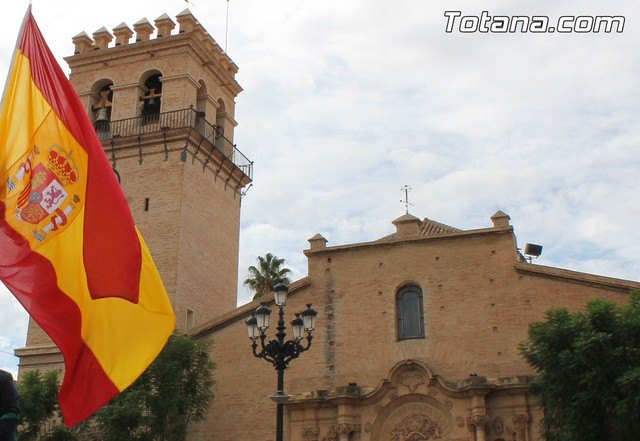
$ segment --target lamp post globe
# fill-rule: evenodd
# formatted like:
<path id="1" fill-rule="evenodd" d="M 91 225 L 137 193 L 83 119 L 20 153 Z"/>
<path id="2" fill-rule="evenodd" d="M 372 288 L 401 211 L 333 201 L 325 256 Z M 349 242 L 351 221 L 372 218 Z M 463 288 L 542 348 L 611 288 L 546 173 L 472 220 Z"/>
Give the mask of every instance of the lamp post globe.
<path id="1" fill-rule="evenodd" d="M 298 341 L 302 340 L 304 332 L 304 322 L 299 313 L 297 313 L 291 323 L 292 328 L 293 336 L 296 341 Z"/>
<path id="2" fill-rule="evenodd" d="M 288 288 L 285 284 L 279 284 L 275 286 L 274 291 L 275 304 L 278 306 L 285 306 L 286 304 L 286 300 L 287 296 Z"/>
<path id="3" fill-rule="evenodd" d="M 271 312 L 271 309 L 267 307 L 263 302 L 255 311 L 255 316 L 257 320 L 257 325 L 261 332 L 265 330 L 269 327 L 269 320 Z"/>
<path id="4" fill-rule="evenodd" d="M 251 315 L 246 321 L 247 329 L 250 340 L 251 339 L 255 341 L 260 335 L 260 332 L 257 323 L 257 319 L 255 315 Z"/>
<path id="5" fill-rule="evenodd" d="M 317 313 L 314 309 L 311 308 L 312 304 L 307 304 L 307 308 L 301 312 L 302 317 L 304 322 L 304 329 L 307 331 L 312 331 L 315 329 L 315 325 Z"/>

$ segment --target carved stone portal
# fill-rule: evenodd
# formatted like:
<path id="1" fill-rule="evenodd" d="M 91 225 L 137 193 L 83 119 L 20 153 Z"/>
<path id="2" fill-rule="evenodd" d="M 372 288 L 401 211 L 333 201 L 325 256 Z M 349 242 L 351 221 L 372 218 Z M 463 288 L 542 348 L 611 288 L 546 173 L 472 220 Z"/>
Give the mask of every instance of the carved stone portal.
<path id="1" fill-rule="evenodd" d="M 417 399 L 412 399 L 410 394 L 397 399 L 395 405 L 386 408 L 378 417 L 372 428 L 370 441 L 450 441 L 452 426 L 455 421 L 443 404 L 428 396 L 423 396 Z"/>
<path id="2" fill-rule="evenodd" d="M 391 441 L 418 441 L 442 439 L 443 429 L 438 422 L 431 420 L 428 416 L 417 413 L 406 417 L 391 431 Z"/>

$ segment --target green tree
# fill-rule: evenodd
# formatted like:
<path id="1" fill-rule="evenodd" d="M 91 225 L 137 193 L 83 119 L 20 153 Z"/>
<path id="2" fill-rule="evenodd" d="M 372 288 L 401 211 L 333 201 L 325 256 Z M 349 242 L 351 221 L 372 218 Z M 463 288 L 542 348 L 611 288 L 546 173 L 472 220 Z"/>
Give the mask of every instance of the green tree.
<path id="1" fill-rule="evenodd" d="M 250 266 L 248 269 L 249 275 L 244 281 L 244 285 L 250 288 L 255 294 L 253 298 L 254 300 L 270 293 L 276 285 L 281 284 L 287 285 L 291 283 L 289 276 L 292 270 L 283 266 L 285 261 L 268 252 L 264 257 L 260 256 L 257 258 L 258 262 L 258 266 Z"/>
<path id="2" fill-rule="evenodd" d="M 43 374 L 38 370 L 26 372 L 18 385 L 20 397 L 22 424 L 19 428 L 18 437 L 19 441 L 75 441 L 74 432 L 61 425 L 57 417 L 57 396 L 59 388 L 59 371 L 50 371 Z"/>
<path id="3" fill-rule="evenodd" d="M 87 430 L 98 434 L 103 441 L 158 441 L 162 440 L 180 441 L 185 439 L 189 422 L 203 420 L 207 409 L 213 397 L 211 389 L 213 382 L 212 375 L 213 365 L 209 356 L 209 345 L 204 342 L 197 342 L 187 337 L 174 334 L 158 357 L 133 385 L 115 398 L 95 415 L 87 426 Z"/>
<path id="4" fill-rule="evenodd" d="M 86 422 L 68 430 L 57 419 L 57 396 L 59 389 L 58 372 L 47 372 L 44 376 L 38 371 L 27 372 L 18 386 L 22 410 L 22 425 L 19 429 L 19 441 L 70 441 L 83 440 L 124 441 L 181 441 L 185 439 L 188 424 L 193 421 L 202 421 L 213 396 L 211 389 L 213 382 L 212 373 L 214 366 L 209 357 L 209 343 L 197 341 L 174 333 L 156 359 L 134 384 L 116 397 Z"/>
<path id="5" fill-rule="evenodd" d="M 588 303 L 585 312 L 570 313 L 565 307 L 547 311 L 545 321 L 530 324 L 528 340 L 520 345 L 521 353 L 537 373 L 531 388 L 532 393 L 539 398 L 544 408 L 542 427 L 543 436 L 548 441 L 617 441 L 637 439 L 640 427 L 640 293 L 632 291 L 628 305 L 622 306 L 602 300 L 594 300 Z"/>

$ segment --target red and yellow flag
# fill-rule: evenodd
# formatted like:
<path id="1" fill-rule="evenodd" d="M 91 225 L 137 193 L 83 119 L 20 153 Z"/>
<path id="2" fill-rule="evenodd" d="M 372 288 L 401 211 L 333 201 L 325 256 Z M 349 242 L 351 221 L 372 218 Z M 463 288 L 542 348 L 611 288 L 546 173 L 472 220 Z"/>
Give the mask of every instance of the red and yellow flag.
<path id="1" fill-rule="evenodd" d="M 29 8 L 20 32 L 5 90 L 0 118 L 0 278 L 34 319 L 59 347 L 65 360 L 65 374 L 59 397 L 65 423 L 69 426 L 79 423 L 132 383 L 147 367 L 163 347 L 175 325 L 175 318 L 165 290 L 145 243 L 136 229 L 126 200 L 97 137 L 84 107 L 43 39 Z"/>

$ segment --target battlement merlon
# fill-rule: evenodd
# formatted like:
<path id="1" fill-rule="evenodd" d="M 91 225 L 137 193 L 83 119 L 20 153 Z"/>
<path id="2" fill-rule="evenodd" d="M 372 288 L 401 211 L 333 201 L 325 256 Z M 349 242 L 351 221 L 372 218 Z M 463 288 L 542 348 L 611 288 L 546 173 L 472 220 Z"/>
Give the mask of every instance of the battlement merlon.
<path id="1" fill-rule="evenodd" d="M 105 28 L 101 28 L 93 34 L 93 39 L 83 31 L 71 39 L 74 44 L 74 55 L 64 58 L 73 72 L 95 69 L 95 63 L 117 66 L 121 63 L 129 63 L 133 58 L 143 62 L 145 58 L 171 56 L 186 49 L 198 63 L 212 74 L 234 97 L 244 89 L 234 80 L 239 68 L 187 8 L 186 9 L 175 17 L 178 24 L 178 33 L 171 33 L 175 26 L 168 14 L 163 14 L 155 20 L 156 28 L 145 18 L 135 23 L 133 32 L 124 22 L 115 27 L 112 35 Z M 130 41 L 135 34 L 135 40 Z M 113 42 L 113 34 L 116 38 Z"/>

